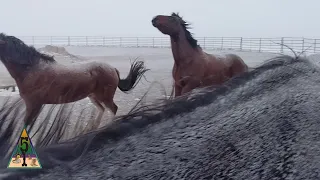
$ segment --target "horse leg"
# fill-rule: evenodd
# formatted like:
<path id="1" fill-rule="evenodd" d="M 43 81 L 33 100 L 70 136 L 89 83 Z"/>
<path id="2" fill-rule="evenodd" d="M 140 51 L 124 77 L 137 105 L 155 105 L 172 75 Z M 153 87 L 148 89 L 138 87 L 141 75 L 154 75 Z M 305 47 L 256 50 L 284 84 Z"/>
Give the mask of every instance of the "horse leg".
<path id="1" fill-rule="evenodd" d="M 35 104 L 27 103 L 26 101 L 26 114 L 24 120 L 26 126 L 32 125 L 30 126 L 30 130 L 33 127 L 34 123 L 34 122 L 39 114 L 42 106 L 41 104 Z"/>
<path id="2" fill-rule="evenodd" d="M 98 116 L 95 120 L 93 126 L 90 128 L 98 128 L 99 124 L 100 126 L 101 121 L 104 111 L 105 108 L 101 105 L 101 104 L 95 97 L 89 96 L 90 101 L 98 108 L 99 112 Z"/>
<path id="3" fill-rule="evenodd" d="M 107 86 L 109 87 L 105 87 L 104 90 L 103 94 L 100 94 L 102 95 L 98 97 L 99 99 L 105 107 L 106 108 L 110 109 L 112 111 L 113 115 L 114 116 L 115 116 L 118 109 L 118 107 L 114 102 L 113 100 L 115 92 L 117 87 Z"/>
<path id="4" fill-rule="evenodd" d="M 200 83 L 199 81 L 189 81 L 182 89 L 181 93 L 182 95 L 189 92 L 198 87 L 199 87 Z"/>
<path id="5" fill-rule="evenodd" d="M 113 101 L 113 100 L 106 99 L 108 100 L 104 101 L 103 102 L 104 106 L 112 111 L 113 115 L 113 118 L 115 116 L 118 109 L 118 107 Z M 107 124 L 109 124 L 109 121 L 107 121 Z"/>
<path id="6" fill-rule="evenodd" d="M 181 96 L 182 92 L 182 87 L 176 84 L 174 85 L 175 97 Z"/>
<path id="7" fill-rule="evenodd" d="M 113 99 L 112 101 L 108 100 L 109 101 L 105 101 L 104 104 L 106 107 L 107 108 L 109 108 L 112 112 L 114 116 L 115 116 L 118 109 L 118 106 L 114 103 Z"/>

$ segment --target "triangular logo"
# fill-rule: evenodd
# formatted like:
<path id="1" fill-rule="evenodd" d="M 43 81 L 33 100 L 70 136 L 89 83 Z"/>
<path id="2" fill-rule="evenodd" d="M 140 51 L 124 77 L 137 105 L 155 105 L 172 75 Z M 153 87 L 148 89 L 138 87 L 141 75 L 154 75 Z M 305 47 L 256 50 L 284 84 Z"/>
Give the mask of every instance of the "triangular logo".
<path id="1" fill-rule="evenodd" d="M 12 154 L 9 162 L 7 168 L 22 169 L 41 169 L 42 167 L 39 160 L 31 141 L 31 140 L 26 130 L 26 125 L 23 129 L 19 138 L 16 146 Z"/>

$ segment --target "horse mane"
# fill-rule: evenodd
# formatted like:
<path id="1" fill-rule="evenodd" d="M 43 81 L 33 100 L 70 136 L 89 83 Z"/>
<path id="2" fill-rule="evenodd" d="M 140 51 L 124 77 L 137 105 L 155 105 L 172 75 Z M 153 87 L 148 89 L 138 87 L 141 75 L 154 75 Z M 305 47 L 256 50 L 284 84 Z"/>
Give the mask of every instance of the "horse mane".
<path id="1" fill-rule="evenodd" d="M 18 38 L 14 36 L 8 36 L 4 33 L 0 33 L 0 40 L 3 40 L 6 44 L 6 49 L 5 53 L 0 55 L 1 59 L 19 65 L 26 66 L 32 66 L 38 64 L 40 61 L 48 63 L 52 63 L 56 62 L 53 56 L 38 52 L 33 46 L 29 46 L 24 43 L 23 41 Z"/>
<path id="2" fill-rule="evenodd" d="M 171 16 L 176 17 L 180 20 L 180 24 L 183 28 L 185 32 L 186 38 L 190 45 L 194 48 L 200 47 L 200 45 L 198 45 L 197 40 L 193 38 L 192 33 L 187 29 L 191 29 L 190 24 L 191 23 L 188 23 L 179 16 L 179 13 L 175 13 L 173 12 Z"/>

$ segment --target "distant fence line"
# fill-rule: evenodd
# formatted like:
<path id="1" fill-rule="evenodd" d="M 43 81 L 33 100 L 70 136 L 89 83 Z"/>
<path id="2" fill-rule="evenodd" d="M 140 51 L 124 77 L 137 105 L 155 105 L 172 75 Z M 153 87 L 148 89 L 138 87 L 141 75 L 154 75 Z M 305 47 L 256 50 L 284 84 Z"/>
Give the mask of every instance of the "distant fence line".
<path id="1" fill-rule="evenodd" d="M 276 52 L 281 53 L 291 51 L 285 46 L 288 46 L 297 52 L 318 53 L 320 52 L 320 39 L 314 39 L 291 37 L 269 38 L 254 38 L 232 37 L 196 37 L 200 46 L 205 49 L 232 50 L 248 51 L 269 52 Z M 93 36 L 24 36 L 19 38 L 28 44 L 36 46 L 45 45 L 68 46 L 95 46 L 118 47 L 141 47 L 162 48 L 166 48 L 170 47 L 170 37 L 115 37 Z"/>

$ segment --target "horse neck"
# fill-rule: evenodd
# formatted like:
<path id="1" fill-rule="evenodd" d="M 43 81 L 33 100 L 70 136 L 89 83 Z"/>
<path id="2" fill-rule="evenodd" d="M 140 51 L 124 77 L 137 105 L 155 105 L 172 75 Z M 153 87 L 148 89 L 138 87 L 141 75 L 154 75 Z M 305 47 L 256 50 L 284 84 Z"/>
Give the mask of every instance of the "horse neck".
<path id="1" fill-rule="evenodd" d="M 192 47 L 186 38 L 184 33 L 185 32 L 181 33 L 176 37 L 170 37 L 171 41 L 171 47 L 175 63 L 178 66 L 184 63 L 186 63 L 190 62 L 193 58 L 192 58 L 197 52 L 198 49 Z"/>
<path id="2" fill-rule="evenodd" d="M 22 81 L 25 76 L 25 71 L 20 69 L 21 68 L 16 65 L 12 63 L 3 62 L 4 65 L 13 79 L 15 79 L 16 83 L 18 84 Z"/>

